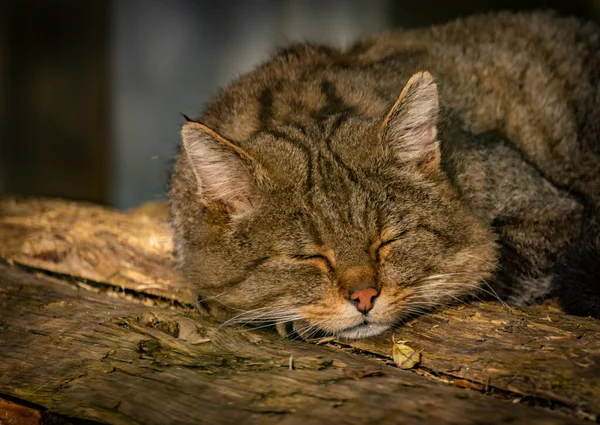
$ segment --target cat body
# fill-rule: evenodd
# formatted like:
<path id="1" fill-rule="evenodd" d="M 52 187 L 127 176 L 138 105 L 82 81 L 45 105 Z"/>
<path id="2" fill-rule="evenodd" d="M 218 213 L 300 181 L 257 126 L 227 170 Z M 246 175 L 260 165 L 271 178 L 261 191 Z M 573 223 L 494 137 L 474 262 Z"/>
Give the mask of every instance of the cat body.
<path id="1" fill-rule="evenodd" d="M 558 293 L 571 313 L 600 315 L 600 289 L 590 266 L 598 268 L 598 230 L 595 213 L 600 205 L 600 86 L 600 53 L 597 27 L 548 14 L 497 14 L 468 18 L 437 27 L 387 33 L 361 40 L 346 50 L 306 44 L 292 46 L 237 81 L 213 100 L 198 121 L 189 121 L 182 129 L 183 145 L 171 178 L 170 207 L 178 258 L 182 270 L 211 314 L 239 322 L 274 323 L 283 335 L 293 330 L 303 337 L 320 331 L 352 339 L 377 334 L 409 317 L 482 290 L 517 304 L 529 304 Z"/>

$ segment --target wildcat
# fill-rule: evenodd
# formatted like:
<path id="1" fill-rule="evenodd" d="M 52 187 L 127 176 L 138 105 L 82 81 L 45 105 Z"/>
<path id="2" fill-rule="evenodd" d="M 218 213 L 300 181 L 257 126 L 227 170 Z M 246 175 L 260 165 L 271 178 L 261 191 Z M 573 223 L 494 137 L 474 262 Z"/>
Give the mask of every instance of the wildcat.
<path id="1" fill-rule="evenodd" d="M 245 323 L 274 324 L 282 335 L 311 336 L 318 332 L 346 338 L 360 338 L 377 334 L 412 316 L 482 291 L 519 305 L 529 304 L 556 295 L 566 310 L 574 314 L 600 316 L 600 249 L 597 213 L 600 202 L 600 33 L 595 25 L 546 13 L 520 14 L 501 13 L 472 17 L 429 28 L 390 32 L 363 39 L 344 50 L 313 44 L 297 44 L 278 52 L 271 60 L 236 81 L 212 101 L 198 120 L 189 120 L 182 128 L 182 146 L 171 177 L 170 208 L 179 265 L 209 312 L 219 318 Z"/>

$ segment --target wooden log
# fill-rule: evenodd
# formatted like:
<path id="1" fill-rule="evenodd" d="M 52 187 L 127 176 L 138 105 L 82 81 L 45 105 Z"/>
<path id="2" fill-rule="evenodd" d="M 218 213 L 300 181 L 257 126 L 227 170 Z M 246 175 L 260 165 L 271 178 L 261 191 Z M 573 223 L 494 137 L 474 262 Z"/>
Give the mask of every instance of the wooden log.
<path id="1" fill-rule="evenodd" d="M 0 424 L 5 425 L 39 425 L 42 419 L 42 416 L 39 410 L 6 400 L 0 399 Z"/>
<path id="2" fill-rule="evenodd" d="M 380 421 L 385 423 L 438 421 L 455 423 L 496 422 L 512 413 L 515 419 L 553 423 L 580 418 L 597 420 L 600 409 L 600 321 L 569 316 L 550 308 L 513 309 L 497 303 L 476 303 L 449 308 L 417 319 L 392 332 L 370 339 L 358 341 L 329 340 L 326 347 L 280 339 L 274 332 L 227 327 L 221 328 L 187 308 L 194 300 L 190 287 L 173 269 L 171 237 L 162 206 L 156 205 L 125 213 L 61 201 L 23 201 L 8 198 L 0 203 L 0 258 L 29 272 L 5 266 L 0 271 L 0 321 L 0 349 L 0 392 L 70 416 L 112 423 L 162 423 L 166 422 L 225 423 L 233 420 L 294 423 L 335 418 L 342 423 Z M 391 367 L 392 338 L 421 352 L 421 363 L 407 373 Z M 370 367 L 383 368 L 385 376 L 369 376 L 357 381 L 343 378 L 368 374 Z M 33 277 L 32 271 L 51 273 L 60 279 Z M 295 356 L 296 376 L 287 369 L 290 355 Z M 526 406 L 546 406 L 545 411 Z M 551 414 L 550 409 L 570 416 Z M 209 408 L 209 399 L 217 405 Z"/>
<path id="3" fill-rule="evenodd" d="M 336 341 L 332 342 L 384 357 L 390 357 L 389 340 L 404 341 L 415 350 L 422 352 L 420 368 L 448 381 L 466 380 L 472 383 L 471 387 L 484 391 L 492 389 L 519 394 L 523 397 L 543 399 L 549 402 L 593 412 L 590 417 L 595 418 L 600 409 L 600 325 L 597 319 L 574 317 L 558 312 L 535 308 L 525 309 L 503 308 L 499 304 L 475 303 L 469 306 L 446 309 L 437 313 L 423 316 L 403 327 L 371 339 L 350 342 Z"/>
<path id="4" fill-rule="evenodd" d="M 59 274 L 67 275 L 79 280 L 138 292 L 186 303 L 194 302 L 189 285 L 173 270 L 172 239 L 163 206 L 150 206 L 125 214 L 98 206 L 54 200 L 19 200 L 11 198 L 0 201 L 0 257 L 15 263 Z"/>
<path id="5" fill-rule="evenodd" d="M 13 268 L 0 265 L 0 308 L 2 312 L 0 363 L 0 392 L 40 405 L 59 415 L 114 424 L 222 424 L 237 423 L 318 424 L 328 421 L 335 423 L 404 423 L 408 424 L 439 423 L 470 424 L 509 421 L 536 424 L 573 424 L 573 418 L 509 403 L 471 391 L 448 386 L 368 358 L 325 347 L 284 339 L 272 332 L 234 327 L 220 329 L 192 311 L 159 308 L 87 291 L 55 279 L 35 276 Z"/>

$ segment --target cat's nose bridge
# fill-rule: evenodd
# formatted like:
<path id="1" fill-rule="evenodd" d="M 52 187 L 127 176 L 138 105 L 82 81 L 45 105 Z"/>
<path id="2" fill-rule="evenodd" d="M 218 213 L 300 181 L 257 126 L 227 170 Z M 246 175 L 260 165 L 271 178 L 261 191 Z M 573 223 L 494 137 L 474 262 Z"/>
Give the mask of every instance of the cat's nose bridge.
<path id="1" fill-rule="evenodd" d="M 350 292 L 360 289 L 371 287 L 376 288 L 375 273 L 372 267 L 364 265 L 366 266 L 355 266 L 346 268 L 341 274 L 340 279 L 342 286 Z"/>

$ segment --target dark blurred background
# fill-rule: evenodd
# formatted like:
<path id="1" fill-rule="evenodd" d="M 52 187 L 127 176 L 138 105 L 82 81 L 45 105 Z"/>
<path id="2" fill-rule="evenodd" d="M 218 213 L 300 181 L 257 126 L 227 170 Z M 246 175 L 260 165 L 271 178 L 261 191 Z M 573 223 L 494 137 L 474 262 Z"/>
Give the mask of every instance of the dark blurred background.
<path id="1" fill-rule="evenodd" d="M 554 9 L 564 14 L 600 21 L 600 0 L 505 1 L 499 0 L 408 1 L 376 0 L 0 0 L 0 195 L 57 196 L 128 208 L 144 201 L 164 198 L 167 176 L 177 148 L 181 113 L 197 117 L 208 100 L 229 81 L 267 58 L 274 48 L 293 40 L 307 40 L 346 45 L 359 36 L 394 27 L 411 27 L 443 22 L 458 16 L 490 10 Z"/>

